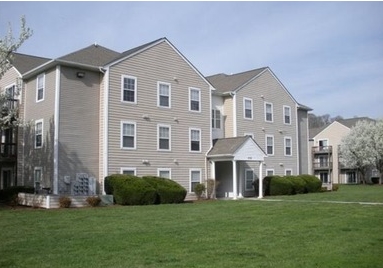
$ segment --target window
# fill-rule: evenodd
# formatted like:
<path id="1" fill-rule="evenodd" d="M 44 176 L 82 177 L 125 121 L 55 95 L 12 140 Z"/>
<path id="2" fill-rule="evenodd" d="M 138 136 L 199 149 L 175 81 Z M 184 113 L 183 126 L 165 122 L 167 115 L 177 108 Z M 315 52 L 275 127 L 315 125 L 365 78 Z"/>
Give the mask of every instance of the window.
<path id="1" fill-rule="evenodd" d="M 329 183 L 329 174 L 326 172 L 321 172 L 320 175 L 320 180 L 323 181 L 321 182 L 325 184 Z"/>
<path id="2" fill-rule="evenodd" d="M 121 147 L 125 149 L 135 149 L 136 147 L 136 124 L 132 122 L 122 122 L 121 125 Z"/>
<path id="3" fill-rule="evenodd" d="M 351 172 L 347 172 L 346 175 L 347 179 L 347 183 L 357 183 L 357 179 L 356 172 L 354 171 L 349 171 Z"/>
<path id="4" fill-rule="evenodd" d="M 190 151 L 195 152 L 200 152 L 201 150 L 201 146 L 200 142 L 201 138 L 201 131 L 198 129 L 190 129 Z"/>
<path id="5" fill-rule="evenodd" d="M 285 152 L 285 156 L 292 156 L 292 139 L 289 137 L 285 137 L 284 140 Z"/>
<path id="6" fill-rule="evenodd" d="M 136 94 L 137 90 L 137 78 L 129 76 L 122 76 L 122 101 L 125 102 L 135 103 L 137 102 L 136 98 L 137 98 Z"/>
<path id="7" fill-rule="evenodd" d="M 7 101 L 2 104 L 10 109 L 14 109 L 15 107 L 15 97 L 16 89 L 15 85 L 13 85 L 6 88 L 5 89 L 5 96 Z"/>
<path id="8" fill-rule="evenodd" d="M 253 119 L 253 100 L 248 98 L 244 98 L 243 100 L 244 110 L 244 118 L 247 119 Z"/>
<path id="9" fill-rule="evenodd" d="M 41 148 L 43 145 L 43 120 L 37 120 L 35 124 L 35 148 Z"/>
<path id="10" fill-rule="evenodd" d="M 163 107 L 170 108 L 171 104 L 170 103 L 171 85 L 167 83 L 158 82 L 158 104 L 156 104 L 160 107 Z"/>
<path id="11" fill-rule="evenodd" d="M 285 175 L 287 176 L 291 176 L 292 174 L 292 169 L 285 169 Z"/>
<path id="12" fill-rule="evenodd" d="M 200 89 L 194 88 L 189 88 L 189 99 L 190 101 L 189 106 L 190 104 L 189 109 L 191 111 L 195 111 L 200 112 L 200 93 Z"/>
<path id="13" fill-rule="evenodd" d="M 291 124 L 291 108 L 288 106 L 283 106 L 284 116 L 284 124 Z"/>
<path id="14" fill-rule="evenodd" d="M 246 169 L 245 172 L 245 189 L 246 191 L 253 190 L 254 190 L 253 184 L 254 178 L 254 171 L 251 169 Z"/>
<path id="15" fill-rule="evenodd" d="M 121 168 L 121 174 L 127 175 L 136 176 L 136 168 Z"/>
<path id="16" fill-rule="evenodd" d="M 158 177 L 164 178 L 171 179 L 171 169 L 163 168 L 159 168 L 158 171 Z"/>
<path id="17" fill-rule="evenodd" d="M 274 169 L 266 169 L 266 176 L 273 176 L 274 174 Z"/>
<path id="18" fill-rule="evenodd" d="M 44 96 L 45 80 L 45 74 L 42 74 L 37 77 L 36 92 L 36 101 L 38 102 L 44 100 Z"/>
<path id="19" fill-rule="evenodd" d="M 191 169 L 190 172 L 190 192 L 194 192 L 195 187 L 197 184 L 201 182 L 201 170 L 199 169 Z"/>
<path id="20" fill-rule="evenodd" d="M 268 122 L 273 122 L 273 105 L 274 104 L 270 103 L 265 102 L 265 121 Z"/>
<path id="21" fill-rule="evenodd" d="M 41 180 L 42 182 L 42 168 L 40 167 L 35 167 L 34 170 L 34 184 L 35 190 L 36 192 L 40 190 Z"/>
<path id="22" fill-rule="evenodd" d="M 221 128 L 221 115 L 220 110 L 214 110 L 213 108 L 212 113 L 212 128 L 219 129 Z"/>
<path id="23" fill-rule="evenodd" d="M 158 150 L 164 150 L 169 151 L 171 148 L 170 141 L 171 135 L 170 130 L 170 126 L 160 125 L 158 125 Z"/>
<path id="24" fill-rule="evenodd" d="M 270 135 L 266 135 L 266 153 L 269 155 L 274 155 L 274 136 Z"/>

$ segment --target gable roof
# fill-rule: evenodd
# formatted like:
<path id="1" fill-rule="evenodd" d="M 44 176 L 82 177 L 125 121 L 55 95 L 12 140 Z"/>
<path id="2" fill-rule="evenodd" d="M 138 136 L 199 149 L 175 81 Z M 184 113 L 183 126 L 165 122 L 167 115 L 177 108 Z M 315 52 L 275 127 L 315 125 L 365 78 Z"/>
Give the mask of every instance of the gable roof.
<path id="1" fill-rule="evenodd" d="M 13 53 L 12 66 L 16 68 L 20 74 L 22 74 L 43 64 L 51 60 L 51 59 L 40 57 L 28 55 L 17 53 Z"/>
<path id="2" fill-rule="evenodd" d="M 267 67 L 263 67 L 263 68 L 256 69 L 244 72 L 229 75 L 222 73 L 206 77 L 207 80 L 216 88 L 217 92 L 222 93 L 222 94 L 237 90 L 238 89 L 244 85 L 252 79 L 257 76 L 265 70 L 267 69 Z"/>

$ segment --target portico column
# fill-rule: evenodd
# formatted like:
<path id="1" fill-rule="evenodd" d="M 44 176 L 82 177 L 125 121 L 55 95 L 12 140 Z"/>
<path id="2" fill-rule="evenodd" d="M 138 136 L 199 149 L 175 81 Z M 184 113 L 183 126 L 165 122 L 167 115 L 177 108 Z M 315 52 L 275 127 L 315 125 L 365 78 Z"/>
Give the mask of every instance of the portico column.
<path id="1" fill-rule="evenodd" d="M 259 165 L 259 194 L 258 198 L 263 198 L 263 173 L 262 175 L 263 171 L 263 162 L 260 162 Z"/>
<path id="2" fill-rule="evenodd" d="M 232 169 L 233 173 L 233 198 L 234 200 L 237 199 L 237 177 L 236 164 L 236 160 L 234 160 L 232 161 L 233 167 L 233 171 Z"/>

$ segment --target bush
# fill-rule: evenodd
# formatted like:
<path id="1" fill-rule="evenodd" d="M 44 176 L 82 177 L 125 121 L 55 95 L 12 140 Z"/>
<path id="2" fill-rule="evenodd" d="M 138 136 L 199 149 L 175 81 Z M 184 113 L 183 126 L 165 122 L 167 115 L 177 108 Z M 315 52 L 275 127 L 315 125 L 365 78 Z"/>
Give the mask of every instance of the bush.
<path id="1" fill-rule="evenodd" d="M 293 192 L 293 183 L 289 180 L 283 177 L 275 176 L 273 176 L 270 181 L 270 195 L 291 195 Z"/>
<path id="2" fill-rule="evenodd" d="M 283 178 L 285 178 L 291 182 L 293 187 L 293 191 L 292 194 L 300 194 L 307 193 L 307 189 L 306 186 L 307 184 L 305 180 L 298 176 L 286 176 Z"/>
<path id="3" fill-rule="evenodd" d="M 186 197 L 187 191 L 181 185 L 176 182 L 166 178 L 162 178 L 153 176 L 144 176 L 142 179 L 149 183 L 156 191 L 157 195 L 156 197 L 155 204 L 163 204 L 178 203 L 182 203 Z"/>
<path id="4" fill-rule="evenodd" d="M 34 193 L 34 189 L 33 187 L 23 186 L 13 186 L 2 190 L 0 190 L 0 200 L 6 202 L 12 202 L 17 197 L 18 193 L 22 192 L 27 193 Z"/>
<path id="5" fill-rule="evenodd" d="M 135 176 L 119 174 L 115 174 L 105 178 L 105 191 L 109 194 L 113 194 L 116 203 L 122 205 L 145 205 L 154 204 L 156 200 L 157 193 L 155 189 L 147 182 L 141 178 Z"/>
<path id="6" fill-rule="evenodd" d="M 194 192 L 196 195 L 198 200 L 200 200 L 203 193 L 206 189 L 205 185 L 201 183 L 199 183 L 195 185 Z"/>
<path id="7" fill-rule="evenodd" d="M 72 201 L 71 198 L 70 198 L 66 196 L 61 196 L 59 199 L 59 204 L 60 208 L 69 208 L 71 204 Z"/>
<path id="8" fill-rule="evenodd" d="M 306 181 L 306 191 L 309 193 L 321 192 L 322 184 L 321 180 L 315 176 L 314 175 L 310 175 L 304 174 L 306 175 L 300 175 L 299 177 Z"/>
<path id="9" fill-rule="evenodd" d="M 99 206 L 99 205 L 101 202 L 101 198 L 98 196 L 91 196 L 87 197 L 86 201 L 91 207 L 95 207 Z"/>
<path id="10" fill-rule="evenodd" d="M 339 187 L 339 185 L 337 184 L 333 184 L 332 187 L 332 191 L 338 191 Z"/>

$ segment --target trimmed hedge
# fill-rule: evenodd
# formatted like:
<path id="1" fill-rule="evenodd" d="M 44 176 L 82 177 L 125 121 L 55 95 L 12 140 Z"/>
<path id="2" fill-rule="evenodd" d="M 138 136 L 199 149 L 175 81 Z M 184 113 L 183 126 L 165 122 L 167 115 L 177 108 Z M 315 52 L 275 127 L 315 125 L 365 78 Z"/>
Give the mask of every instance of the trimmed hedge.
<path id="1" fill-rule="evenodd" d="M 293 194 L 293 184 L 290 180 L 285 178 L 286 177 L 273 176 L 270 182 L 270 195 L 289 195 Z"/>
<path id="2" fill-rule="evenodd" d="M 115 174 L 105 178 L 105 192 L 108 194 L 113 194 L 116 203 L 122 205 L 145 205 L 154 204 L 156 200 L 157 193 L 154 187 L 150 184 L 141 178 L 135 176 L 119 174 Z"/>
<path id="3" fill-rule="evenodd" d="M 23 186 L 12 186 L 5 189 L 0 190 L 0 199 L 1 201 L 10 202 L 19 192 L 30 193 L 34 193 L 34 191 L 35 191 L 33 187 Z"/>
<path id="4" fill-rule="evenodd" d="M 306 182 L 304 179 L 298 176 L 285 176 L 285 178 L 291 182 L 293 187 L 293 191 L 292 194 L 302 194 L 307 193 Z"/>
<path id="5" fill-rule="evenodd" d="M 151 186 L 155 188 L 157 193 L 157 197 L 155 201 L 155 204 L 163 204 L 178 203 L 182 203 L 184 200 L 186 196 L 187 192 L 183 187 L 176 182 L 166 178 L 162 178 L 154 176 L 145 176 L 141 178 L 151 185 Z"/>
<path id="6" fill-rule="evenodd" d="M 306 175 L 300 175 L 299 177 L 303 179 L 306 183 L 306 190 L 309 194 L 310 193 L 320 192 L 322 187 L 322 183 L 320 179 L 313 175 L 309 175 L 305 174 Z"/>

